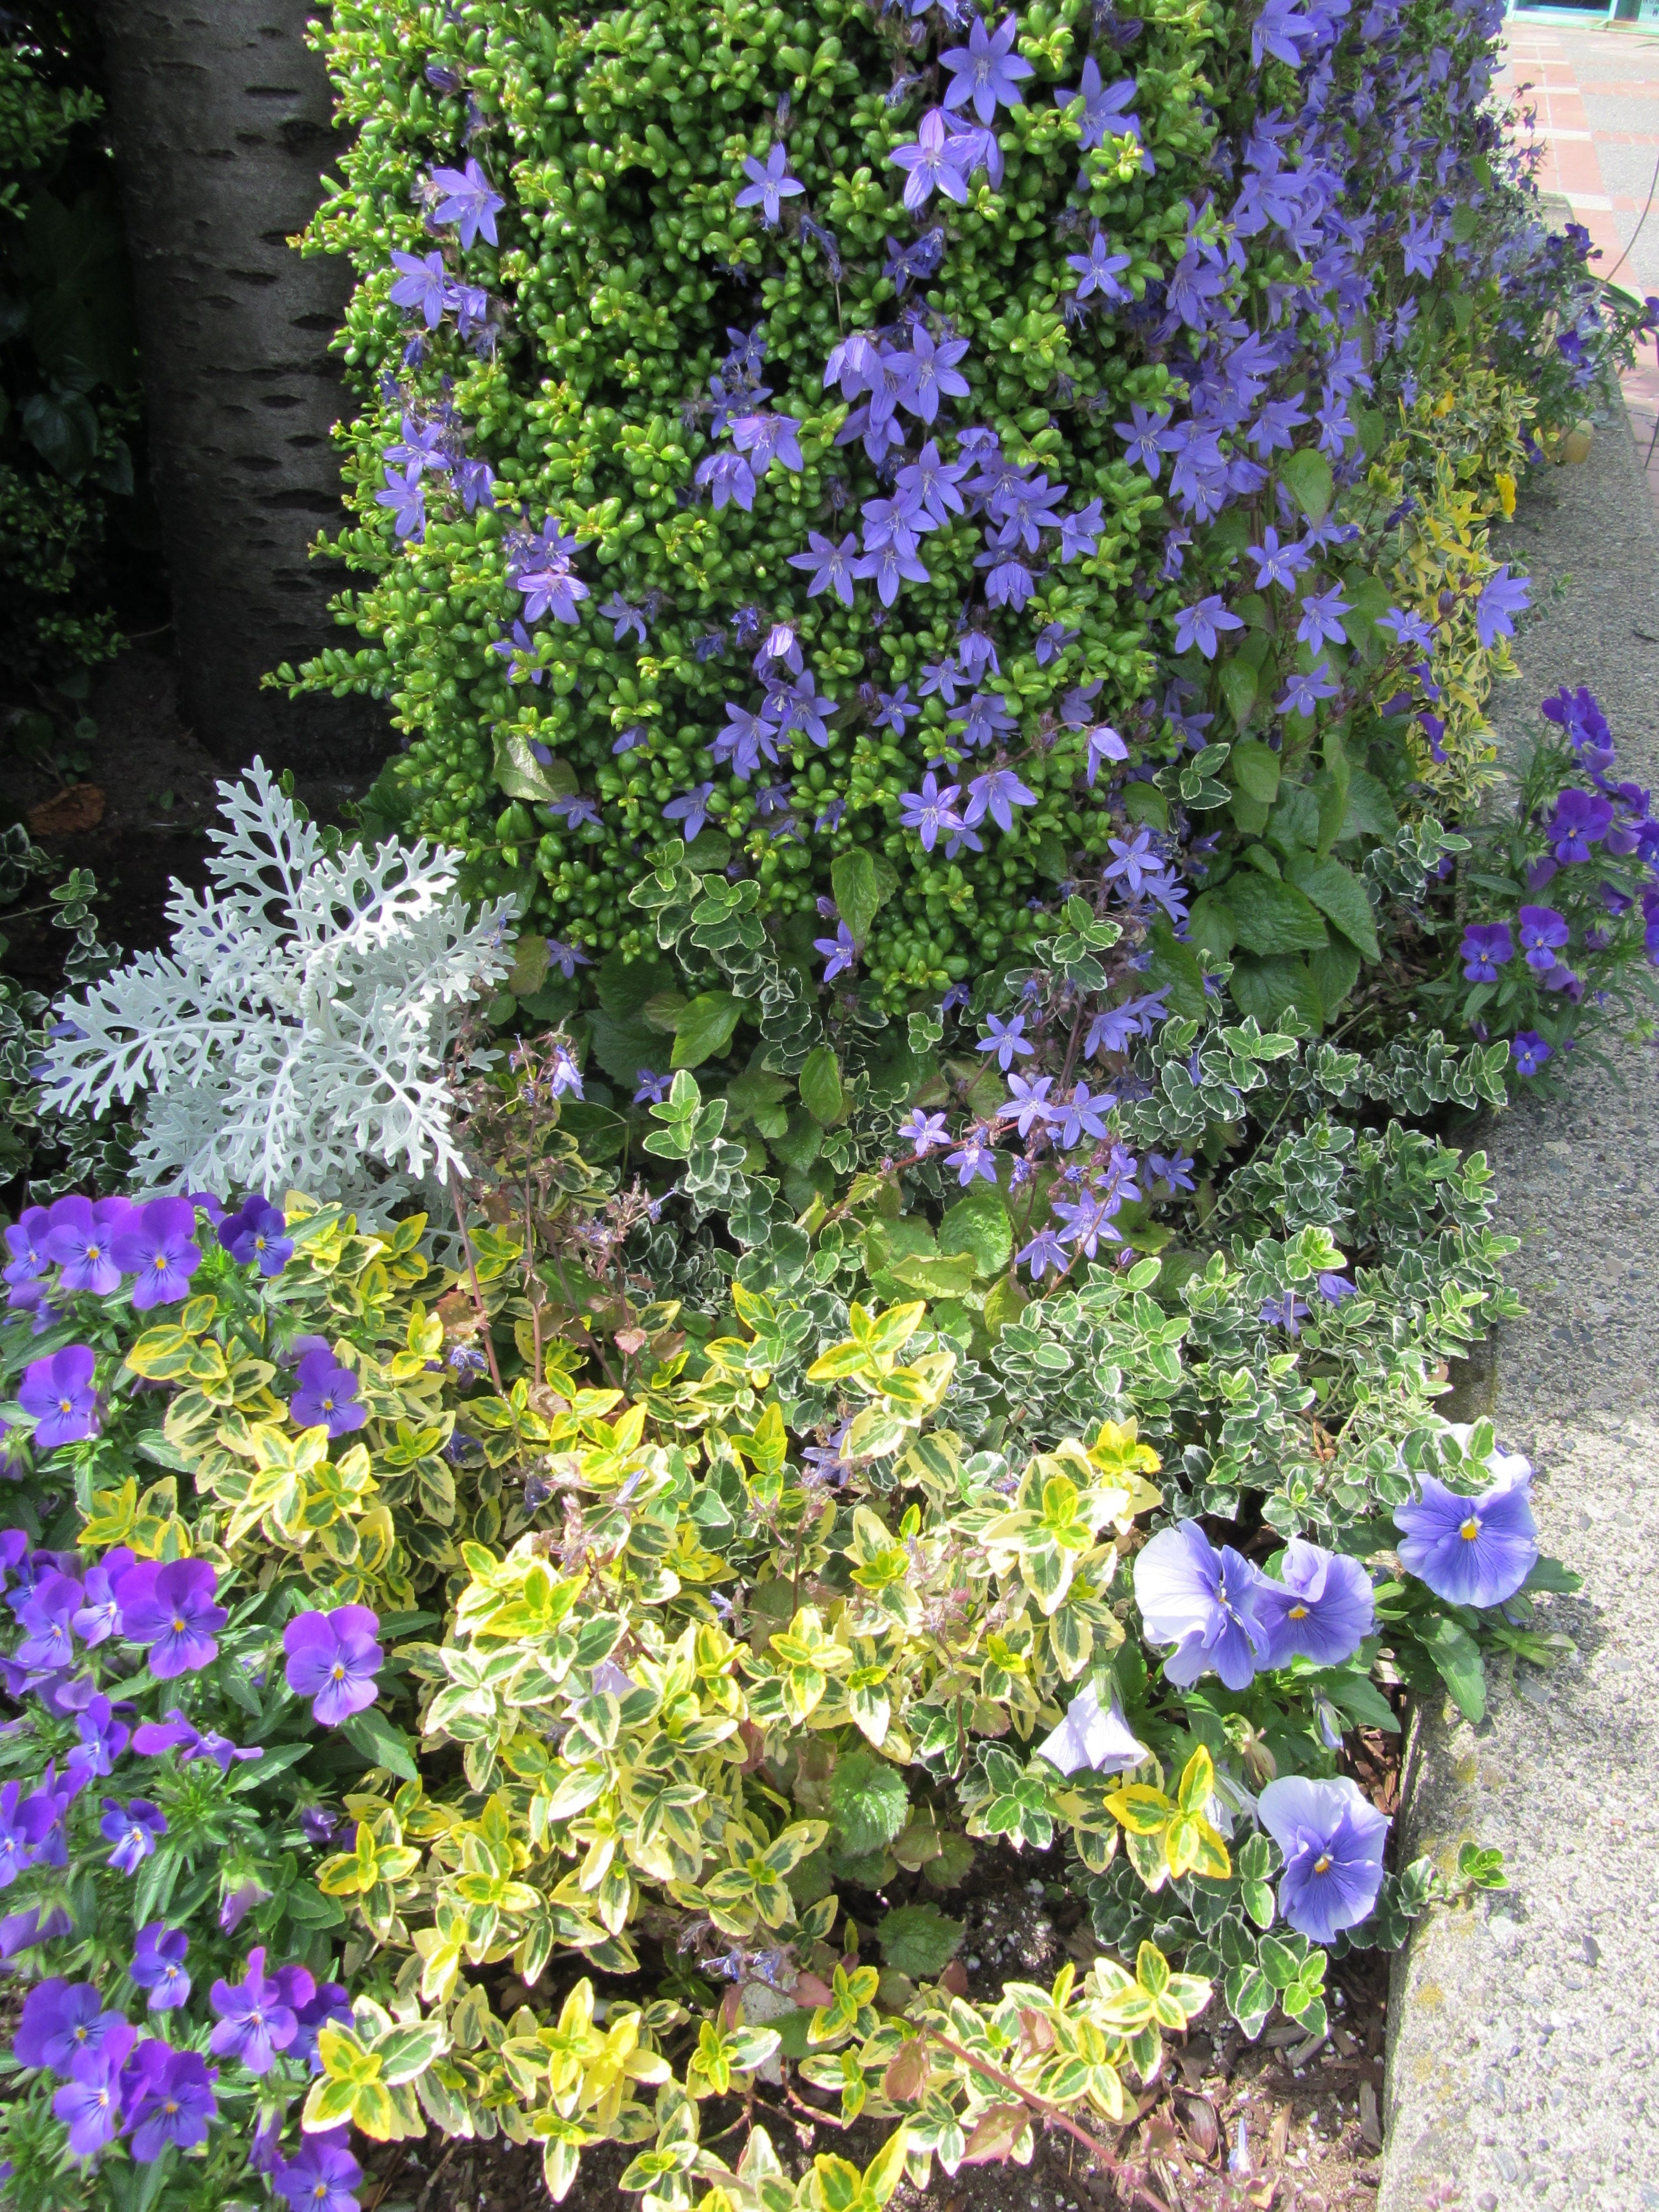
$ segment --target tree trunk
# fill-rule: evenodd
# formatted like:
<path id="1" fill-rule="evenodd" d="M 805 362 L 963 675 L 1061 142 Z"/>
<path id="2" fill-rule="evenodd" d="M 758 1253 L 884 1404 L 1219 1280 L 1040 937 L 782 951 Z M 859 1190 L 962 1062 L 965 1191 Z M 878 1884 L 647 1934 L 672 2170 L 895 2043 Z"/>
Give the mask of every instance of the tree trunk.
<path id="1" fill-rule="evenodd" d="M 302 258 L 286 240 L 303 228 L 321 198 L 320 174 L 337 147 L 324 64 L 304 43 L 308 0 L 99 0 L 112 125 L 133 264 L 150 456 L 169 571 L 183 715 L 216 757 L 240 764 L 255 754 L 307 774 L 362 769 L 390 748 L 386 719 L 369 702 L 288 698 L 260 689 L 260 678 L 283 660 L 300 661 L 332 638 L 325 600 L 343 580 L 338 564 L 312 560 L 308 544 L 343 519 L 339 473 L 330 428 L 343 410 L 340 378 L 328 348 L 352 280 L 343 261 Z"/>

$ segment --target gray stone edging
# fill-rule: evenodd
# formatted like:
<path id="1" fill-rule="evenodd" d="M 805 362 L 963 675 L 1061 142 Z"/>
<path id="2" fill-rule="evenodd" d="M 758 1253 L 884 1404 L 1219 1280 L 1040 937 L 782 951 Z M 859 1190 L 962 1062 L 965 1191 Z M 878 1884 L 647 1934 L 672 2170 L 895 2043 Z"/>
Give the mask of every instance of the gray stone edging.
<path id="1" fill-rule="evenodd" d="M 1547 1674 L 1524 1665 L 1493 1685 L 1487 1719 L 1472 1727 L 1449 1707 L 1423 1711 L 1407 1752 L 1401 1861 L 1425 1850 L 1449 1869 L 1466 1837 L 1504 1849 L 1511 1887 L 1420 1923 L 1393 1974 L 1381 2212 L 1413 2212 L 1444 2202 L 1468 2212 L 1578 2206 L 1597 2212 L 1659 2211 L 1659 1070 L 1653 1045 L 1615 1050 L 1610 1068 L 1581 1067 L 1565 1101 L 1524 1100 L 1495 1125 L 1486 1145 L 1499 1188 L 1498 1226 L 1523 1240 L 1509 1271 L 1528 1310 L 1476 1376 L 1465 1414 L 1490 1409 L 1504 1443 L 1532 1457 L 1542 1542 L 1585 1577 L 1578 1597 L 1552 1601 L 1547 1624 L 1572 1638 L 1575 1652 Z M 1537 612 L 1516 642 L 1522 679 L 1493 701 L 1493 721 L 1507 745 L 1535 730 L 1539 702 L 1565 683 L 1594 689 L 1613 727 L 1620 777 L 1659 783 L 1659 528 L 1621 401 L 1599 404 L 1591 458 L 1529 490 L 1502 551 L 1533 573 Z"/>

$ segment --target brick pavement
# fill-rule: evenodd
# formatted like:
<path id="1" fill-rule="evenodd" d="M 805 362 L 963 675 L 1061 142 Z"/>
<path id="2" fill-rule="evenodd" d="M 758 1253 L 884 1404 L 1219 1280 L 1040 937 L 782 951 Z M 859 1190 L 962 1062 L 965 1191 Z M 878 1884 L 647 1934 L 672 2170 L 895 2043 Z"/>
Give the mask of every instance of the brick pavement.
<path id="1" fill-rule="evenodd" d="M 1581 23 L 1528 15 L 1511 15 L 1505 27 L 1498 94 L 1514 97 L 1520 111 L 1522 143 L 1537 152 L 1540 191 L 1561 197 L 1600 251 L 1595 271 L 1641 294 L 1659 293 L 1659 32 L 1589 18 Z M 1639 452 L 1646 457 L 1649 489 L 1659 511 L 1659 362 L 1650 341 L 1638 364 L 1621 381 Z M 1654 203 L 1642 216 L 1651 191 Z"/>

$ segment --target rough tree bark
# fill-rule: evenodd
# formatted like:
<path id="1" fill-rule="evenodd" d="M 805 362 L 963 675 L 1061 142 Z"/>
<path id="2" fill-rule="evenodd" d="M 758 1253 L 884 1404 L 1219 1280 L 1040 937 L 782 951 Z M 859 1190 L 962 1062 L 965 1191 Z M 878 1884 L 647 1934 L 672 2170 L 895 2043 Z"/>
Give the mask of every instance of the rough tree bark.
<path id="1" fill-rule="evenodd" d="M 337 368 L 327 349 L 351 281 L 343 262 L 302 258 L 288 243 L 321 199 L 320 176 L 337 149 L 323 63 L 303 42 L 309 0 L 97 0 L 116 154 L 133 261 L 152 467 L 169 569 L 184 717 L 217 757 L 240 763 L 260 750 L 268 762 L 315 774 L 358 770 L 389 748 L 385 717 L 367 702 L 288 699 L 259 689 L 261 677 L 283 659 L 299 661 L 332 637 L 325 599 L 343 580 L 338 566 L 310 559 L 307 544 L 342 518 L 339 474 L 330 428 L 345 410 Z"/>

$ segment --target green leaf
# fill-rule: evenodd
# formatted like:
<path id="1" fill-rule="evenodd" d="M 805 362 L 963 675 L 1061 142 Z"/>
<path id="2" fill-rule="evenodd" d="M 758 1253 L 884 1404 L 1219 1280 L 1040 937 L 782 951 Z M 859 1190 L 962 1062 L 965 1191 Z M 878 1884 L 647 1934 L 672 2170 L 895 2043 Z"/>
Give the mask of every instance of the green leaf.
<path id="1" fill-rule="evenodd" d="M 676 1069 L 694 1069 L 725 1049 L 735 1031 L 744 1012 L 743 1002 L 729 992 L 714 991 L 697 994 L 681 1012 L 675 1034 L 670 1066 Z"/>
<path id="2" fill-rule="evenodd" d="M 868 1751 L 857 1751 L 841 1761 L 830 1779 L 830 1805 L 841 1854 L 847 1858 L 863 1858 L 880 1851 L 900 1833 L 908 1820 L 909 1806 L 903 1778 L 894 1766 Z"/>
<path id="3" fill-rule="evenodd" d="M 99 434 L 98 416 L 88 399 L 76 393 L 34 392 L 25 402 L 20 417 L 24 435 L 57 473 L 72 483 L 86 475 L 96 455 Z"/>
<path id="4" fill-rule="evenodd" d="M 1263 1030 L 1271 1029 L 1287 1009 L 1294 1006 L 1316 1029 L 1324 1027 L 1325 1007 L 1306 959 L 1293 956 L 1260 957 L 1245 956 L 1237 959 L 1228 988 L 1243 1015 L 1253 1016 Z"/>
<path id="5" fill-rule="evenodd" d="M 630 958 L 619 951 L 612 951 L 599 966 L 593 978 L 599 1003 L 605 1014 L 619 1023 L 636 1022 L 647 1001 L 653 996 L 678 988 L 680 975 L 670 962 L 653 957 Z"/>
<path id="6" fill-rule="evenodd" d="M 960 1948 L 965 1931 L 964 1923 L 948 1917 L 931 1903 L 903 1906 L 885 1914 L 876 1929 L 885 1965 L 917 1980 L 935 1978 Z"/>
<path id="7" fill-rule="evenodd" d="M 1329 464 L 1316 449 L 1305 447 L 1286 456 L 1279 465 L 1279 475 L 1307 518 L 1316 525 L 1322 521 L 1329 508 L 1334 493 L 1334 479 Z"/>
<path id="8" fill-rule="evenodd" d="M 1231 910 L 1224 899 L 1216 893 L 1205 892 L 1194 902 L 1189 916 L 1188 941 L 1217 959 L 1231 956 L 1238 937 Z"/>
<path id="9" fill-rule="evenodd" d="M 619 1157 L 627 1138 L 628 1126 L 623 1116 L 611 1109 L 593 1102 L 567 1100 L 560 1102 L 559 1127 L 575 1139 L 584 1160 L 599 1165 Z"/>
<path id="10" fill-rule="evenodd" d="M 1280 775 L 1280 757 L 1260 740 L 1245 740 L 1233 747 L 1227 770 L 1237 787 L 1249 798 L 1265 805 L 1271 805 L 1278 793 Z"/>
<path id="11" fill-rule="evenodd" d="M 1232 1968 L 1226 1975 L 1224 1988 L 1227 2007 L 1249 2040 L 1254 2041 L 1261 2033 L 1274 2006 L 1277 1994 L 1260 1969 L 1248 1965 Z"/>
<path id="12" fill-rule="evenodd" d="M 1224 664 L 1220 672 L 1220 686 L 1223 697 L 1237 730 L 1243 732 L 1248 726 L 1256 702 L 1259 679 L 1256 669 L 1236 656 Z"/>
<path id="13" fill-rule="evenodd" d="M 1359 975 L 1362 957 L 1355 947 L 1340 937 L 1326 947 L 1307 955 L 1308 967 L 1326 1019 L 1329 1019 L 1349 996 Z"/>
<path id="14" fill-rule="evenodd" d="M 1232 917 L 1239 942 L 1249 951 L 1262 955 L 1293 953 L 1321 947 L 1328 942 L 1328 932 L 1317 909 L 1300 890 L 1255 870 L 1238 869 L 1224 887 L 1225 903 Z"/>
<path id="15" fill-rule="evenodd" d="M 998 1188 L 976 1179 L 964 1195 L 945 1212 L 939 1231 L 938 1246 L 940 1255 L 967 1253 L 971 1256 L 980 1274 L 987 1277 L 1000 1274 L 1007 1267 L 1013 1247 L 1012 1227 L 1005 1198 Z"/>
<path id="16" fill-rule="evenodd" d="M 420 1773 L 409 1737 L 374 1706 L 349 1717 L 340 1726 L 339 1734 L 369 1762 L 409 1781 L 419 1782 Z"/>
<path id="17" fill-rule="evenodd" d="M 605 1073 L 617 1083 L 634 1087 L 642 1067 L 661 1072 L 664 1037 L 636 1018 L 623 1021 L 599 1011 L 587 1016 L 593 1056 Z"/>
<path id="18" fill-rule="evenodd" d="M 1131 821 L 1148 824 L 1160 830 L 1167 830 L 1169 823 L 1168 799 L 1156 784 L 1139 781 L 1124 787 L 1121 797 L 1125 813 Z"/>
<path id="19" fill-rule="evenodd" d="M 1346 817 L 1352 771 L 1340 731 L 1333 726 L 1324 733 L 1323 751 L 1326 775 L 1322 779 L 1318 805 L 1317 845 L 1321 858 L 1327 854 L 1340 837 Z"/>
<path id="20" fill-rule="evenodd" d="M 335 1927 L 342 1924 L 346 1917 L 343 1908 L 337 1899 L 323 1895 L 313 1884 L 301 1883 L 285 1892 L 282 1902 L 288 1917 L 298 1926 L 307 1930 Z"/>
<path id="21" fill-rule="evenodd" d="M 493 751 L 493 772 L 497 786 L 509 797 L 544 805 L 574 793 L 578 779 L 568 764 L 556 759 L 544 766 L 532 751 L 530 738 L 521 731 L 497 729 Z"/>
<path id="22" fill-rule="evenodd" d="M 1399 825 L 1399 816 L 1384 785 L 1369 771 L 1356 768 L 1351 773 L 1347 811 L 1340 842 L 1364 833 L 1377 837 L 1391 837 Z"/>
<path id="23" fill-rule="evenodd" d="M 846 1113 L 846 1102 L 840 1070 L 834 1048 L 825 1043 L 816 1047 L 808 1054 L 798 1079 L 800 1100 L 818 1123 L 827 1127 L 839 1121 Z"/>
<path id="24" fill-rule="evenodd" d="M 832 891 L 837 910 L 853 938 L 861 945 L 866 941 L 871 925 L 886 895 L 878 879 L 874 860 L 867 851 L 859 850 L 836 856 L 831 865 Z"/>
<path id="25" fill-rule="evenodd" d="M 1419 1637 L 1456 1705 L 1468 1720 L 1477 1723 L 1485 1717 L 1486 1702 L 1483 1659 L 1477 1643 L 1458 1623 L 1446 1616 L 1439 1616 L 1419 1630 Z"/>
<path id="26" fill-rule="evenodd" d="M 1343 863 L 1329 856 L 1320 860 L 1297 853 L 1287 861 L 1285 872 L 1291 884 L 1326 915 L 1367 961 L 1375 963 L 1381 957 L 1373 911 L 1361 882 Z"/>
<path id="27" fill-rule="evenodd" d="M 1203 1022 L 1206 1013 L 1206 1000 L 1203 984 L 1203 966 L 1190 945 L 1176 939 L 1168 921 L 1161 919 L 1151 932 L 1151 947 L 1144 974 L 1148 990 L 1168 989 L 1168 1005 L 1173 1014 Z"/>

